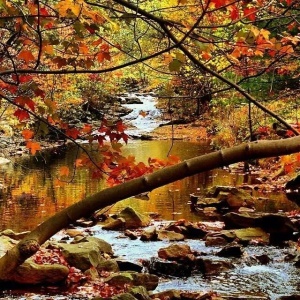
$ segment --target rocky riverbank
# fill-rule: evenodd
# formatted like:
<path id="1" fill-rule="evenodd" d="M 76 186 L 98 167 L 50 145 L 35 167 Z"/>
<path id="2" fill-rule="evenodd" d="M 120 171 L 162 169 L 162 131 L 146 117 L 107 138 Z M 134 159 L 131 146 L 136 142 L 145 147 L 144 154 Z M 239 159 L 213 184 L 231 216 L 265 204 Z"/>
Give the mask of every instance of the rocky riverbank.
<path id="1" fill-rule="evenodd" d="M 232 299 L 271 299 L 296 299 L 300 297 L 297 281 L 300 271 L 299 239 L 300 213 L 254 213 L 255 200 L 248 195 L 248 202 L 242 197 L 247 197 L 245 193 L 240 194 L 233 188 L 216 187 L 206 195 L 217 198 L 222 205 L 217 205 L 215 201 L 204 204 L 202 197 L 191 203 L 192 208 L 206 210 L 208 220 L 194 223 L 184 220 L 173 222 L 159 221 L 127 207 L 117 214 L 108 216 L 97 212 L 92 218 L 79 220 L 72 226 L 60 232 L 48 242 L 31 258 L 18 268 L 11 280 L 15 284 L 27 284 L 36 286 L 34 295 L 20 287 L 2 291 L 2 298 L 11 299 L 22 291 L 22 299 L 74 299 L 136 299 L 140 300 L 161 299 L 183 300 L 204 299 L 211 300 Z M 21 238 L 25 233 L 18 234 L 6 229 L 0 234 L 1 246 L 1 255 Z M 274 281 L 288 278 L 283 287 L 275 289 L 273 284 L 268 281 L 273 275 Z M 247 290 L 242 290 L 243 271 L 251 269 L 253 280 L 249 279 L 248 274 L 243 274 Z M 190 278 L 196 280 L 200 288 L 196 289 L 192 283 L 189 287 Z M 176 288 L 176 281 L 186 283 L 185 288 Z M 274 271 L 282 267 L 282 278 Z M 234 282 L 229 282 L 236 277 L 237 289 Z M 227 213 L 221 213 L 225 206 Z M 261 283 L 255 280 L 261 276 Z M 246 209 L 251 204 L 252 209 Z"/>

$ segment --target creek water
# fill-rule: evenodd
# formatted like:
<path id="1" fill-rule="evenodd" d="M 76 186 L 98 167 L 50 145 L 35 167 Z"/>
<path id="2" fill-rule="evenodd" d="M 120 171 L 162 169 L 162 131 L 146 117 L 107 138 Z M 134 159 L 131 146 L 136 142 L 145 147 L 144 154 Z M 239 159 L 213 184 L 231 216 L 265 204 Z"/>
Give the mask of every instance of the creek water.
<path id="1" fill-rule="evenodd" d="M 67 165 L 72 169 L 77 154 L 73 147 L 57 156 L 50 155 L 45 157 L 43 163 L 34 159 L 22 161 L 18 164 L 7 164 L 0 167 L 0 183 L 7 187 L 0 195 L 0 204 L 1 230 L 10 228 L 18 232 L 31 229 L 56 212 L 106 187 L 104 180 L 92 180 L 86 170 L 76 170 L 72 182 L 60 187 L 57 183 L 56 179 L 60 166 Z M 157 291 L 173 288 L 193 291 L 198 290 L 212 290 L 225 294 L 267 295 L 273 300 L 282 295 L 298 294 L 300 290 L 299 279 L 300 272 L 291 264 L 283 261 L 283 254 L 286 250 L 273 247 L 247 247 L 246 252 L 248 256 L 265 253 L 270 256 L 272 262 L 267 265 L 249 265 L 245 263 L 236 263 L 236 267 L 231 271 L 208 277 L 198 274 L 186 279 L 167 278 L 160 281 Z M 120 202 L 113 206 L 109 212 L 113 213 L 129 205 L 142 213 L 154 212 L 159 214 L 163 220 L 170 221 L 184 218 L 190 221 L 200 221 L 203 217 L 195 213 L 191 213 L 188 203 L 190 194 L 200 188 L 200 192 L 213 185 L 226 185 L 235 186 L 244 183 L 252 184 L 255 180 L 255 176 L 247 176 L 220 169 L 199 174 L 154 190 L 149 193 L 149 201 L 144 201 L 133 197 Z M 147 161 L 148 157 L 165 158 L 169 152 L 184 159 L 211 152 L 209 144 L 204 142 L 195 143 L 182 141 L 149 141 L 131 140 L 124 150 L 124 154 L 135 156 L 137 161 Z M 123 233 L 103 231 L 99 226 L 92 227 L 93 234 L 110 242 L 116 254 L 129 260 L 136 261 L 141 258 L 146 259 L 157 255 L 157 249 L 167 245 L 167 242 L 156 242 L 146 243 L 139 240 L 133 241 L 120 237 Z M 279 210 L 287 211 L 297 209 L 297 205 L 287 199 L 283 193 L 274 193 L 263 195 L 267 200 L 260 201 L 259 211 L 277 212 Z M 212 255 L 220 249 L 216 247 L 205 247 L 204 242 L 197 240 L 187 240 L 192 249 Z M 138 115 L 138 121 L 135 117 L 135 132 L 146 132 L 149 124 L 154 122 L 151 117 L 147 126 L 143 123 L 143 119 Z M 148 110 L 148 115 L 155 115 L 155 103 L 152 96 L 146 104 L 153 108 Z M 146 110 L 143 106 L 136 105 L 135 113 L 140 109 Z M 138 126 L 147 127 L 144 131 Z M 127 250 L 130 242 L 130 251 Z"/>

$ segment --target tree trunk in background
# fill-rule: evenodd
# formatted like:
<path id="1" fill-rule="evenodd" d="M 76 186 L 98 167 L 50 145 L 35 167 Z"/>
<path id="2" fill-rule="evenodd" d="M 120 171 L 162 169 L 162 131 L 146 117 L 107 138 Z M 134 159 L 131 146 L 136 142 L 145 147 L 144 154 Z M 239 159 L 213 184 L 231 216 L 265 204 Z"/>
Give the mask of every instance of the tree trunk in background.
<path id="1" fill-rule="evenodd" d="M 0 281 L 9 281 L 10 275 L 16 268 L 37 251 L 42 244 L 59 231 L 80 218 L 88 216 L 97 210 L 113 204 L 119 201 L 138 194 L 152 190 L 159 187 L 195 174 L 234 163 L 247 160 L 277 156 L 300 152 L 300 136 L 279 140 L 250 142 L 190 159 L 173 166 L 167 167 L 152 173 L 110 188 L 105 189 L 66 208 L 48 219 L 33 230 L 22 240 L 14 247 L 5 254 L 0 260 Z"/>

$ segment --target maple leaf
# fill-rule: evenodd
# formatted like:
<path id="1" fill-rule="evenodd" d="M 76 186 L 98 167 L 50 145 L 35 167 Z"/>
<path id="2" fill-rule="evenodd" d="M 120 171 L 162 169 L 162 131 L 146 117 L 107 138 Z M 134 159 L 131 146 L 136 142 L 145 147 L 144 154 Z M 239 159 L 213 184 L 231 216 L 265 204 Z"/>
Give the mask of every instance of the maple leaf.
<path id="1" fill-rule="evenodd" d="M 21 106 L 24 107 L 26 106 L 24 105 L 28 106 L 33 112 L 35 109 L 35 104 L 33 100 L 26 96 L 19 96 L 15 98 L 15 102 Z"/>
<path id="2" fill-rule="evenodd" d="M 34 61 L 35 59 L 35 58 L 32 53 L 31 51 L 27 50 L 22 50 L 18 55 L 18 59 L 23 59 L 27 64 L 31 61 Z"/>
<path id="3" fill-rule="evenodd" d="M 34 155 L 36 154 L 36 152 L 41 150 L 41 146 L 40 143 L 31 141 L 28 141 L 26 144 L 26 146 L 30 151 L 31 154 Z"/>
<path id="4" fill-rule="evenodd" d="M 28 112 L 22 109 L 18 109 L 14 112 L 14 116 L 16 116 L 19 120 L 21 122 L 26 120 L 30 118 L 30 116 Z"/>
<path id="5" fill-rule="evenodd" d="M 86 134 L 89 134 L 92 130 L 92 126 L 89 124 L 84 124 L 84 127 L 82 128 L 82 132 Z"/>
<path id="6" fill-rule="evenodd" d="M 74 163 L 75 167 L 81 167 L 85 164 L 83 164 L 83 160 L 81 159 L 76 159 L 75 164 Z"/>
<path id="7" fill-rule="evenodd" d="M 65 166 L 63 166 L 59 168 L 59 175 L 62 176 L 67 176 L 65 177 L 69 176 L 70 172 L 69 167 Z"/>
<path id="8" fill-rule="evenodd" d="M 243 13 L 244 11 L 244 16 L 251 21 L 255 21 L 256 19 L 256 17 L 257 9 L 253 7 L 249 7 L 251 8 L 244 8 Z"/>
<path id="9" fill-rule="evenodd" d="M 77 139 L 80 133 L 80 131 L 76 128 L 68 128 L 66 131 L 66 135 L 67 135 L 72 138 L 75 139 Z"/>
<path id="10" fill-rule="evenodd" d="M 30 139 L 34 136 L 34 132 L 33 131 L 28 129 L 24 129 L 22 132 L 22 136 L 23 136 L 25 140 L 29 140 Z"/>

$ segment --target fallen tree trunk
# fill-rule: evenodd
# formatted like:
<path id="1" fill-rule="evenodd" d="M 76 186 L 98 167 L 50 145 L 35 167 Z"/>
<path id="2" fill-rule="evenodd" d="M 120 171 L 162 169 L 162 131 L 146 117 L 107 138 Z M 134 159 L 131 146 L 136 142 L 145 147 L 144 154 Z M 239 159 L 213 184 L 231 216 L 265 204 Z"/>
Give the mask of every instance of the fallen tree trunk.
<path id="1" fill-rule="evenodd" d="M 259 141 L 243 144 L 190 159 L 175 165 L 162 169 L 150 174 L 137 178 L 116 186 L 102 190 L 95 194 L 74 204 L 55 214 L 37 227 L 0 259 L 0 281 L 10 281 L 10 276 L 20 264 L 35 253 L 43 243 L 56 233 L 81 217 L 89 216 L 95 211 L 132 196 L 155 189 L 159 187 L 195 174 L 241 161 L 284 155 L 299 152 L 300 150 L 300 136 L 281 140 Z"/>

